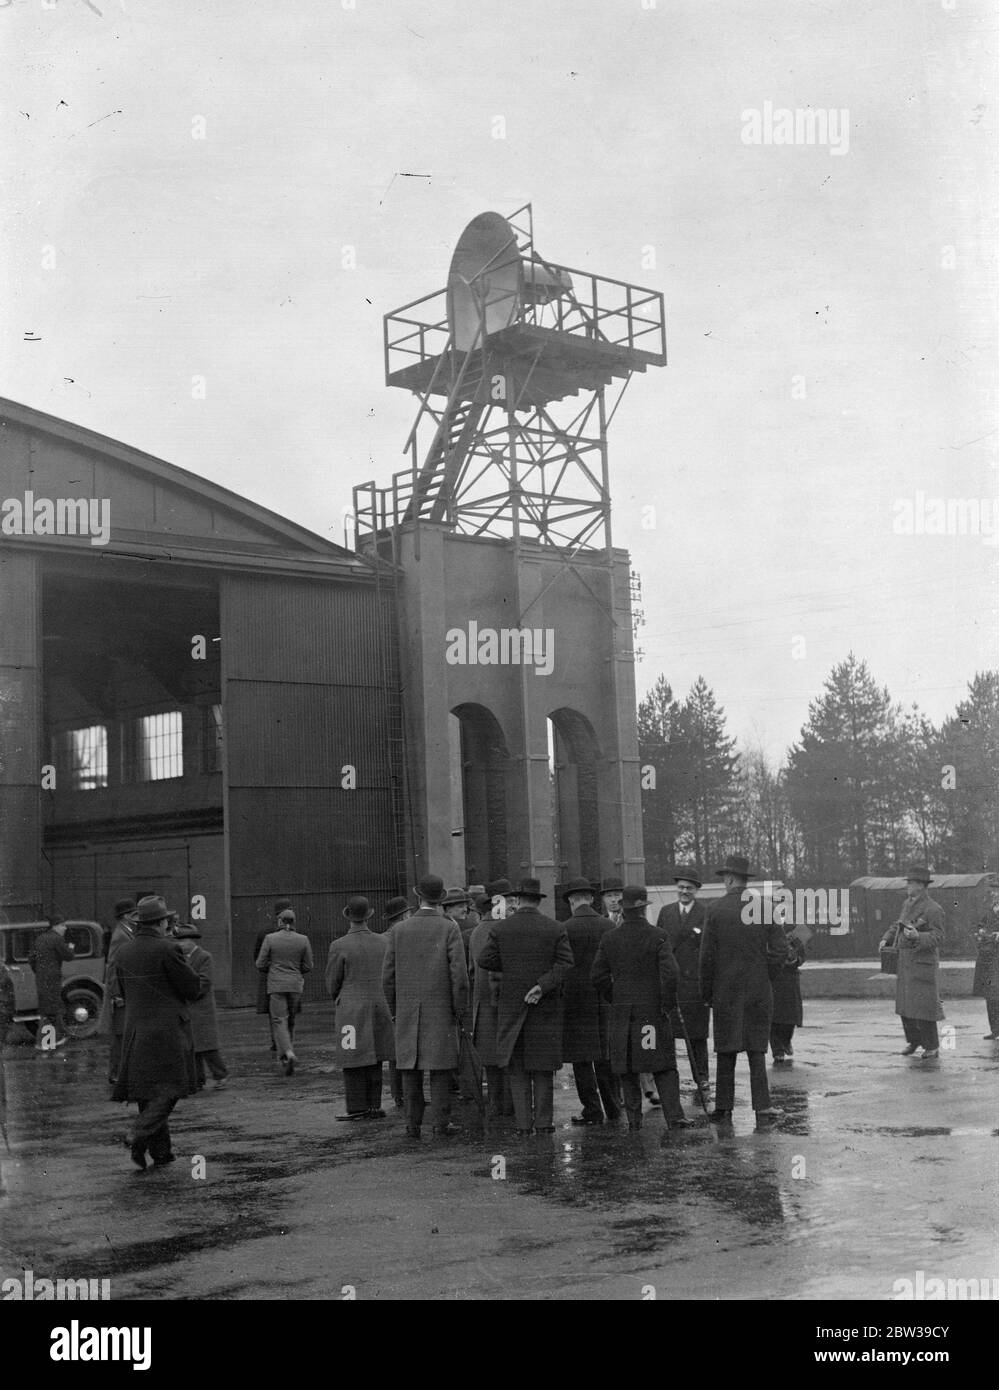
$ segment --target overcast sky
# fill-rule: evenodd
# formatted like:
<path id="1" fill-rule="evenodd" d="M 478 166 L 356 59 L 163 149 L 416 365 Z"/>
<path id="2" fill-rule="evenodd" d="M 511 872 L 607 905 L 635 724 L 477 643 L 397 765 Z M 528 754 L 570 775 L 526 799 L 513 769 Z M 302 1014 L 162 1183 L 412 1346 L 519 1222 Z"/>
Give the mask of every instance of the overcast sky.
<path id="1" fill-rule="evenodd" d="M 610 431 L 615 542 L 630 548 L 645 591 L 639 693 L 664 672 L 680 694 L 702 673 L 727 711 L 731 731 L 778 756 L 797 733 L 830 668 L 853 648 L 897 698 L 939 719 L 952 709 L 975 670 L 999 665 L 999 547 L 982 535 L 897 535 L 892 527 L 906 498 L 993 499 L 999 497 L 999 426 L 996 405 L 996 5 L 981 0 L 838 0 L 291 0 L 0 0 L 3 210 L 1 394 L 89 427 L 208 477 L 338 541 L 354 482 L 390 479 L 415 410 L 414 398 L 383 385 L 382 314 L 443 284 L 454 242 L 472 216 L 533 201 L 536 245 L 547 258 L 664 291 L 670 365 L 635 378 Z M 842 147 L 745 143 L 746 116 L 765 105 L 836 112 Z"/>

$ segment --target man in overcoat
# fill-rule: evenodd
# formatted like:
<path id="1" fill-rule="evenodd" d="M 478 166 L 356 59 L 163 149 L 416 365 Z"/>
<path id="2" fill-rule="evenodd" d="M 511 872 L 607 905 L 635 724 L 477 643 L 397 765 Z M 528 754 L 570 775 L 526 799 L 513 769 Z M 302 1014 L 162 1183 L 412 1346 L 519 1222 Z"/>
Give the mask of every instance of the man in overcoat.
<path id="1" fill-rule="evenodd" d="M 939 994 L 939 952 L 944 943 L 945 918 L 941 906 L 928 895 L 927 888 L 932 879 L 929 872 L 923 865 L 913 864 L 906 871 L 906 896 L 898 922 L 891 927 L 881 942 L 882 946 L 890 944 L 893 937 L 899 949 L 895 1012 L 901 1017 L 906 1041 L 902 1055 L 911 1055 L 922 1045 L 923 1059 L 939 1057 L 938 1021 L 945 1017 Z"/>
<path id="2" fill-rule="evenodd" d="M 311 944 L 306 936 L 296 930 L 296 917 L 292 908 L 285 908 L 278 915 L 278 930 L 265 936 L 256 963 L 257 970 L 265 970 L 271 1022 L 278 1058 L 287 1077 L 293 1074 L 297 1059 L 293 1045 L 295 1018 L 300 1010 L 305 976 L 313 967 Z"/>
<path id="3" fill-rule="evenodd" d="M 459 1061 L 457 1025 L 468 1009 L 468 975 L 459 927 L 443 913 L 445 889 L 441 878 L 428 874 L 415 886 L 419 909 L 393 926 L 385 936 L 386 951 L 383 969 L 383 987 L 390 1014 L 394 1017 L 396 1064 L 402 1076 L 407 1137 L 419 1139 L 426 1105 L 422 1072 L 430 1072 L 430 1110 L 433 1135 L 441 1138 L 455 1131 L 450 1123 L 452 1075 Z"/>
<path id="4" fill-rule="evenodd" d="M 500 975 L 497 1027 L 497 1058 L 500 1065 L 508 1067 L 518 1135 L 554 1133 L 554 1073 L 562 1064 L 562 1014 L 561 985 L 574 961 L 565 926 L 541 913 L 538 905 L 545 896 L 536 878 L 524 878 L 514 892 L 519 907 L 504 921 L 491 922 L 484 947 L 478 952 L 477 967 Z"/>
<path id="5" fill-rule="evenodd" d="M 496 922 L 503 920 L 513 912 L 512 887 L 508 879 L 502 878 L 493 881 L 483 889 L 482 914 L 468 941 L 468 953 L 472 1014 L 472 1041 L 484 1070 L 487 1089 L 487 1117 L 496 1120 L 514 1113 L 508 1072 L 499 1062 L 497 1043 L 500 977 L 480 967 L 476 958 L 486 943 L 490 929 Z"/>
<path id="6" fill-rule="evenodd" d="M 164 934 L 169 911 L 162 897 L 146 897 L 137 904 L 135 938 L 121 947 L 116 962 L 125 1005 L 124 1032 L 120 1068 L 111 1098 L 120 1102 L 137 1102 L 139 1113 L 134 1125 L 131 1144 L 131 1159 L 141 1171 L 146 1169 L 146 1151 L 157 1167 L 173 1161 L 168 1121 L 178 1099 L 194 1093 L 197 1084 L 189 1006 L 202 993 L 202 981 L 185 960 L 179 943 Z"/>
<path id="7" fill-rule="evenodd" d="M 385 937 L 370 930 L 369 923 L 375 912 L 364 895 L 353 895 L 343 912 L 349 924 L 348 934 L 331 942 L 325 973 L 326 988 L 336 1004 L 335 1023 L 336 1056 L 344 1077 L 345 1113 L 335 1118 L 345 1121 L 385 1118 L 385 1111 L 381 1108 L 383 1061 L 395 1059 L 392 1022 L 381 983 L 387 944 Z"/>
<path id="8" fill-rule="evenodd" d="M 622 920 L 622 896 L 624 885 L 620 878 L 611 876 L 603 879 L 600 884 L 600 897 L 603 914 L 611 920 L 614 925 L 619 925 Z"/>
<path id="9" fill-rule="evenodd" d="M 990 1032 L 983 1039 L 993 1041 L 999 1039 L 999 886 L 991 889 L 990 907 L 976 926 L 975 939 L 978 950 L 972 991 L 974 995 L 985 999 Z"/>
<path id="10" fill-rule="evenodd" d="M 134 930 L 136 903 L 131 899 L 120 899 L 114 906 L 115 924 L 111 934 L 106 957 L 105 986 L 98 1031 L 109 1036 L 108 1082 L 113 1087 L 119 1067 L 124 1025 L 124 1001 L 119 988 L 116 965 L 118 953 L 122 945 L 134 939 Z"/>
<path id="11" fill-rule="evenodd" d="M 588 879 L 578 878 L 567 883 L 562 895 L 572 913 L 564 923 L 575 963 L 565 977 L 563 992 L 563 1059 L 572 1065 L 574 1080 L 582 1111 L 570 1118 L 574 1125 L 598 1125 L 619 1120 L 621 1113 L 618 1091 L 609 1063 L 607 1006 L 592 984 L 590 976 L 593 961 L 601 938 L 613 925 L 592 907 L 593 891 Z"/>
<path id="12" fill-rule="evenodd" d="M 672 876 L 677 888 L 678 902 L 661 907 L 656 925 L 667 934 L 678 967 L 677 1007 L 671 1020 L 675 1039 L 682 1039 L 684 1027 L 691 1046 L 690 1064 L 695 1081 L 699 1079 L 703 1092 L 707 1095 L 710 1082 L 708 1052 L 710 1013 L 701 996 L 699 974 L 700 947 L 706 916 L 705 907 L 695 898 L 703 883 L 692 866 L 680 866 Z"/>
<path id="13" fill-rule="evenodd" d="M 36 1050 L 50 1051 L 66 1044 L 65 1009 L 62 994 L 62 963 L 72 959 L 74 954 L 72 946 L 65 941 L 66 924 L 52 917 L 48 928 L 34 936 L 29 948 L 28 963 L 35 975 L 40 1020 Z"/>
<path id="14" fill-rule="evenodd" d="M 773 1011 L 770 1042 L 774 1064 L 789 1062 L 793 1057 L 793 1037 L 796 1027 L 801 1027 L 803 1020 L 803 1007 L 800 983 L 800 970 L 805 958 L 805 946 L 796 934 L 794 923 L 785 921 L 781 907 L 781 924 L 785 933 L 787 958 L 772 975 Z"/>
<path id="15" fill-rule="evenodd" d="M 203 935 L 195 925 L 180 923 L 177 914 L 171 914 L 170 933 L 179 941 L 186 961 L 199 977 L 202 985 L 202 993 L 190 1006 L 197 1084 L 198 1091 L 204 1089 L 207 1072 L 211 1072 L 215 1089 L 224 1088 L 228 1077 L 228 1068 L 220 1050 L 214 988 L 214 965 L 212 955 L 199 944 Z"/>
<path id="16" fill-rule="evenodd" d="M 642 1072 L 651 1073 L 668 1128 L 688 1127 L 692 1122 L 683 1113 L 670 1014 L 676 1003 L 677 967 L 666 933 L 651 925 L 646 918 L 648 899 L 645 888 L 628 884 L 622 891 L 622 924 L 607 931 L 598 946 L 590 973 L 593 986 L 610 1004 L 609 1044 L 611 1068 L 621 1079 L 630 1130 L 642 1128 Z"/>
<path id="17" fill-rule="evenodd" d="M 710 1117 L 715 1123 L 730 1124 L 734 1105 L 736 1058 L 741 1051 L 748 1054 L 752 1104 L 760 1128 L 773 1124 L 782 1112 L 771 1107 L 766 1067 L 766 1051 L 769 1043 L 773 1009 L 771 971 L 777 970 L 787 954 L 781 924 L 758 921 L 761 914 L 753 911 L 756 900 L 746 893 L 750 872 L 748 858 L 731 854 L 717 872 L 723 879 L 726 892 L 709 907 L 702 936 L 700 962 L 701 994 L 705 1004 L 714 1010 L 714 1049 L 716 1053 L 716 1108 Z"/>
<path id="18" fill-rule="evenodd" d="M 405 896 L 396 896 L 387 901 L 380 925 L 371 928 L 376 934 L 382 935 L 388 932 L 395 923 L 401 921 L 410 915 L 411 909 L 409 901 Z M 394 1061 L 389 1059 L 388 1068 L 389 1085 L 395 1109 L 403 1109 L 404 1105 L 401 1076 Z"/>

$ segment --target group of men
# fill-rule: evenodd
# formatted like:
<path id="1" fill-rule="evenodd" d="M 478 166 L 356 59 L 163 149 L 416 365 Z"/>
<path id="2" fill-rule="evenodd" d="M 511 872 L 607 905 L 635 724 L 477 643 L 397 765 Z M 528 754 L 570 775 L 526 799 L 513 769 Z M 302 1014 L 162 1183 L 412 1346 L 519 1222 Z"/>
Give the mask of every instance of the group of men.
<path id="1" fill-rule="evenodd" d="M 657 1095 L 668 1131 L 689 1126 L 680 1095 L 675 1037 L 682 1036 L 705 1111 L 710 1084 L 707 1042 L 713 1008 L 718 1075 L 713 1122 L 726 1125 L 732 1118 L 737 1053 L 748 1053 L 753 1105 L 761 1128 L 780 1115 L 771 1107 L 764 1057 L 772 1036 L 772 975 L 788 963 L 788 944 L 782 927 L 744 922 L 742 897 L 751 872 L 746 858 L 732 855 L 719 870 L 727 891 L 707 912 L 695 899 L 702 882 L 692 868 L 677 871 L 678 900 L 651 925 L 645 888 L 604 882 L 601 886 L 607 917 L 592 906 L 597 889 L 586 879 L 572 880 L 563 890 L 571 915 L 560 923 L 540 909 L 546 896 L 536 878 L 487 884 L 476 905 L 478 920 L 462 928 L 449 912 L 464 920 L 467 895 L 446 890 L 440 877 L 426 876 L 416 886 L 417 909 L 409 911 L 404 899 L 391 904 L 396 914 L 382 935 L 370 929 L 373 910 L 365 897 L 352 897 L 345 911 L 351 927 L 330 949 L 325 982 L 336 1004 L 335 1036 L 347 1097 L 345 1120 L 381 1118 L 382 1063 L 394 1067 L 408 1137 L 419 1139 L 426 1110 L 435 1136 L 449 1135 L 454 1094 L 470 1084 L 462 1069 L 462 1039 L 484 1070 L 489 1118 L 500 1119 L 512 1110 L 518 1136 L 553 1133 L 554 1072 L 569 1061 L 582 1109 L 572 1122 L 583 1125 L 616 1121 L 624 1112 L 631 1130 L 643 1125 L 643 1074 Z"/>
<path id="2" fill-rule="evenodd" d="M 582 1110 L 571 1118 L 578 1126 L 616 1122 L 623 1113 L 632 1131 L 643 1124 L 643 1095 L 658 1099 L 668 1132 L 691 1125 L 681 1102 L 676 1043 L 683 1040 L 704 1113 L 718 1126 L 732 1122 L 737 1055 L 747 1053 L 752 1104 L 759 1128 L 771 1125 L 781 1112 L 771 1106 L 765 1058 L 769 1044 L 777 1062 L 790 1055 L 794 1023 L 800 1021 L 800 943 L 778 922 L 761 922 L 745 909 L 750 869 L 746 858 L 732 854 L 718 870 L 725 892 L 707 906 L 696 899 L 703 882 L 692 867 L 676 871 L 677 900 L 649 922 L 647 891 L 641 886 L 573 879 L 562 891 L 570 915 L 561 922 L 541 910 L 546 896 L 537 878 L 499 879 L 472 892 L 445 888 L 441 878 L 428 874 L 415 886 L 416 908 L 400 897 L 387 904 L 383 931 L 372 931 L 373 907 L 358 894 L 343 909 L 349 930 L 330 945 L 324 981 L 335 1003 L 335 1046 L 345 1085 L 345 1120 L 382 1119 L 383 1064 L 389 1062 L 393 1098 L 405 1113 L 406 1136 L 419 1140 L 427 1110 L 434 1136 L 449 1135 L 455 1094 L 482 1101 L 480 1070 L 484 1073 L 487 1113 L 494 1121 L 512 1114 L 518 1136 L 554 1133 L 554 1076 L 569 1061 Z M 198 928 L 181 923 L 159 895 L 119 901 L 108 953 L 103 1030 L 110 1035 L 109 1072 L 113 1100 L 137 1102 L 139 1113 L 130 1142 L 132 1160 L 140 1170 L 172 1162 L 168 1119 L 178 1099 L 204 1087 L 208 1071 L 223 1086 L 228 1072 L 218 1046 L 211 956 L 198 945 Z M 917 865 L 907 870 L 907 899 L 900 920 L 884 938 L 899 951 L 896 1011 L 902 1016 L 907 1054 L 937 1055 L 936 1020 L 942 1016 L 935 974 L 943 932 L 943 911 L 926 893 L 930 875 Z M 289 899 L 275 903 L 275 923 L 260 934 L 253 948 L 276 1054 L 287 1076 L 295 1072 L 294 1025 L 313 956 Z M 714 1107 L 708 1114 L 711 1014 L 716 1066 Z M 999 941 L 999 897 L 986 936 Z M 62 940 L 53 932 L 52 971 L 60 967 Z M 48 954 L 36 961 L 40 987 L 45 983 Z M 783 976 L 792 1003 L 780 1006 Z"/>

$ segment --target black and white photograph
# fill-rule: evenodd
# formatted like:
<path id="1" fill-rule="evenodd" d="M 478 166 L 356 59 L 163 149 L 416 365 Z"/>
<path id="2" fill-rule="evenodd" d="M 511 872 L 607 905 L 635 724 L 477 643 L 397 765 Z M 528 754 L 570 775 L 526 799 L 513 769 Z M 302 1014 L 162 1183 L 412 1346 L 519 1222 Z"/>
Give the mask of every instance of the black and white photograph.
<path id="1" fill-rule="evenodd" d="M 686 1344 L 720 1367 L 717 1306 L 772 1302 L 771 1348 L 798 1331 L 786 1374 L 822 1362 L 959 1365 L 985 1320 L 961 1305 L 999 1299 L 999 422 L 997 415 L 997 4 L 981 0 L 0 0 L 0 1302 L 46 1304 L 43 1361 L 164 1370 L 172 1305 L 208 1304 L 235 1321 L 251 1373 L 254 1302 L 284 1302 L 296 1337 L 313 1302 L 678 1302 Z"/>

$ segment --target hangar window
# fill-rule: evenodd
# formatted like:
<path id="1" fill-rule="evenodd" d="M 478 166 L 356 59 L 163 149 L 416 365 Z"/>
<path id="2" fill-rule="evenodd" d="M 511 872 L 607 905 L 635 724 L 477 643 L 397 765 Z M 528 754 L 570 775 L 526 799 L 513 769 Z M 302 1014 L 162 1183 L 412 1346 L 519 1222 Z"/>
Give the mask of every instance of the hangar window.
<path id="1" fill-rule="evenodd" d="M 138 721 L 138 767 L 139 779 L 144 782 L 183 777 L 183 724 L 181 711 L 176 710 L 141 717 Z"/>
<path id="2" fill-rule="evenodd" d="M 63 735 L 64 751 L 70 774 L 70 784 L 73 790 L 91 790 L 108 787 L 108 731 L 105 725 L 67 730 Z"/>

